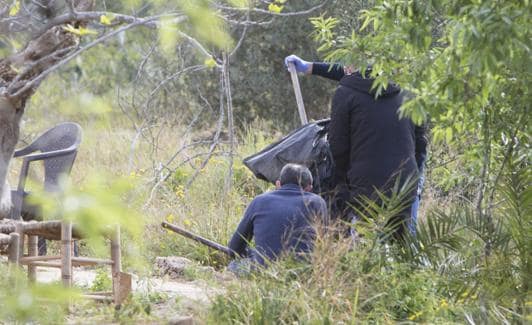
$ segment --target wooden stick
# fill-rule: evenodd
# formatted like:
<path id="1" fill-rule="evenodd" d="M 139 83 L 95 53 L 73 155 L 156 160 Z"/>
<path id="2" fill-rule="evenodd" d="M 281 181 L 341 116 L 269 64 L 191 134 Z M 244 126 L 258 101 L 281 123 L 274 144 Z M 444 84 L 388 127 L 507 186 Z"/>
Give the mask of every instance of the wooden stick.
<path id="1" fill-rule="evenodd" d="M 10 241 L 11 241 L 11 237 L 8 235 L 4 234 L 0 234 L 0 245 L 9 245 Z"/>
<path id="2" fill-rule="evenodd" d="M 36 261 L 41 261 L 60 260 L 61 258 L 61 256 L 31 256 L 33 257 L 28 256 L 26 257 L 21 257 L 19 261 L 22 265 Z"/>
<path id="3" fill-rule="evenodd" d="M 132 275 L 124 272 L 118 272 L 115 276 L 115 280 L 113 283 L 113 296 L 115 305 L 120 305 L 128 296 L 131 292 L 132 288 Z"/>
<path id="4" fill-rule="evenodd" d="M 65 287 L 71 287 L 72 283 L 72 244 L 72 223 L 69 221 L 63 221 L 61 228 L 61 267 L 62 281 Z"/>
<path id="5" fill-rule="evenodd" d="M 168 229 L 181 235 L 201 243 L 207 246 L 222 252 L 231 257 L 235 257 L 235 253 L 229 248 L 220 244 L 192 233 L 182 228 L 170 223 L 166 222 L 162 222 L 162 227 Z"/>
<path id="6" fill-rule="evenodd" d="M 112 268 L 113 295 L 113 299 L 116 305 L 120 304 L 122 299 L 124 299 L 121 292 L 128 289 L 126 288 L 124 289 L 120 286 L 122 285 L 121 280 L 121 261 L 120 238 L 120 227 L 117 225 L 114 233 L 111 237 L 111 260 L 113 261 Z M 128 285 L 131 289 L 131 280 Z"/>
<path id="7" fill-rule="evenodd" d="M 18 247 L 19 253 L 19 260 L 22 256 L 23 258 L 24 250 L 24 235 L 23 224 L 21 223 L 17 223 L 15 226 L 16 233 L 19 235 L 19 245 L 18 243 L 19 249 Z"/>
<path id="8" fill-rule="evenodd" d="M 82 266 L 101 265 L 114 265 L 113 261 L 114 260 L 83 257 L 72 257 L 72 262 L 73 266 Z"/>
<path id="9" fill-rule="evenodd" d="M 19 234 L 14 232 L 10 234 L 10 242 L 8 248 L 8 261 L 14 265 L 18 265 L 19 259 Z"/>
<path id="10" fill-rule="evenodd" d="M 38 237 L 36 236 L 28 236 L 28 257 L 36 257 L 38 254 Z M 33 282 L 35 282 L 36 278 L 36 267 L 34 266 L 30 263 L 27 267 L 28 271 L 28 279 Z"/>
<path id="11" fill-rule="evenodd" d="M 3 234 L 9 234 L 16 231 L 16 227 L 14 223 L 8 223 L 4 224 L 0 224 L 0 233 Z"/>
<path id="12" fill-rule="evenodd" d="M 109 296 L 101 295 L 85 294 L 81 297 L 93 299 L 101 301 L 106 301 L 110 302 L 113 301 L 113 297 Z"/>
<path id="13" fill-rule="evenodd" d="M 113 292 L 111 291 L 97 291 L 93 292 L 90 292 L 85 295 L 93 295 L 108 296 L 112 296 L 113 294 Z"/>
<path id="14" fill-rule="evenodd" d="M 299 115 L 302 125 L 304 125 L 308 123 L 308 121 L 304 105 L 301 91 L 297 73 L 295 66 L 293 62 L 288 62 L 288 69 L 290 73 L 293 87 L 296 98 L 296 101 Z"/>
<path id="15" fill-rule="evenodd" d="M 113 277 L 115 273 L 121 272 L 121 261 L 120 240 L 120 227 L 116 225 L 116 229 L 114 234 L 111 238 L 111 259 L 113 262 L 112 267 L 112 269 Z"/>
<path id="16" fill-rule="evenodd" d="M 22 223 L 24 231 L 27 235 L 36 235 L 44 237 L 48 239 L 55 240 L 61 239 L 62 221 L 56 220 L 51 221 L 33 222 Z M 71 226 L 71 236 L 78 239 L 82 237 L 76 226 Z"/>
<path id="17" fill-rule="evenodd" d="M 39 261 L 34 261 L 26 264 L 29 266 L 36 267 L 43 267 L 58 268 L 63 269 L 63 265 L 61 262 L 57 262 Z M 64 280 L 63 283 L 65 283 Z"/>
<path id="18" fill-rule="evenodd" d="M 115 263 L 111 260 L 107 259 L 103 259 L 80 257 L 71 257 L 72 266 L 82 266 L 105 265 L 112 265 Z M 32 257 L 26 257 L 20 258 L 19 263 L 23 265 L 43 266 L 47 266 L 47 264 L 40 263 L 43 262 L 58 260 L 61 260 L 61 256 L 34 256 Z M 36 264 L 37 261 L 40 264 Z"/>

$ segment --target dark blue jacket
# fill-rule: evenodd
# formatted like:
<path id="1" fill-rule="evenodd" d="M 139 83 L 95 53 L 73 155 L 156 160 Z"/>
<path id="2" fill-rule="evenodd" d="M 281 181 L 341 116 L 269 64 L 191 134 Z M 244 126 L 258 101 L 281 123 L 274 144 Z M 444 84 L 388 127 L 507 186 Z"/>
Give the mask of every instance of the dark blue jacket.
<path id="1" fill-rule="evenodd" d="M 299 253 L 311 252 L 316 234 L 314 226 L 316 220 L 326 225 L 327 215 L 327 209 L 325 201 L 318 195 L 304 191 L 298 186 L 294 184 L 286 184 L 277 190 L 259 195 L 249 205 L 235 233 L 229 243 L 229 248 L 244 257 L 249 242 L 254 238 L 255 242 L 255 249 L 252 253 L 252 259 L 264 265 L 264 259 L 274 259 L 284 252 L 291 251 Z"/>

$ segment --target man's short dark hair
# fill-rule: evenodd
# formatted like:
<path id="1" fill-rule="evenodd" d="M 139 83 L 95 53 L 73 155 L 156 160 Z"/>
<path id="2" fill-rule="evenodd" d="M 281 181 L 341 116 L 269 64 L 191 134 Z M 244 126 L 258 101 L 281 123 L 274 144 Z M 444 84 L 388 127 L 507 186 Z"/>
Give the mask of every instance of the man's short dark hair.
<path id="1" fill-rule="evenodd" d="M 281 185 L 292 184 L 298 185 L 303 188 L 305 188 L 312 184 L 313 180 L 312 175 L 310 171 L 306 166 L 295 164 L 290 163 L 285 165 L 282 169 L 280 175 L 280 181 Z"/>

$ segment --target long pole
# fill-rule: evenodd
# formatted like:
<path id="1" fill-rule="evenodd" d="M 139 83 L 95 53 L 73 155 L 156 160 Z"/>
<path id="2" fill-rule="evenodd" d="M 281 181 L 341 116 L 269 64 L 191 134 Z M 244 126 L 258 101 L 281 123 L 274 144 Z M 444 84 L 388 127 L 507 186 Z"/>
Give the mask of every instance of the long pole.
<path id="1" fill-rule="evenodd" d="M 235 257 L 235 252 L 229 248 L 220 244 L 190 232 L 180 227 L 170 223 L 166 222 L 162 222 L 162 227 L 177 233 L 185 237 L 189 238 L 205 245 L 212 248 L 222 252 L 231 257 Z"/>
<path id="2" fill-rule="evenodd" d="M 304 125 L 308 123 L 308 121 L 304 105 L 301 91 L 297 73 L 294 63 L 290 62 L 288 62 L 288 69 L 290 73 L 293 87 L 296 98 L 296 101 L 299 115 L 302 125 Z"/>

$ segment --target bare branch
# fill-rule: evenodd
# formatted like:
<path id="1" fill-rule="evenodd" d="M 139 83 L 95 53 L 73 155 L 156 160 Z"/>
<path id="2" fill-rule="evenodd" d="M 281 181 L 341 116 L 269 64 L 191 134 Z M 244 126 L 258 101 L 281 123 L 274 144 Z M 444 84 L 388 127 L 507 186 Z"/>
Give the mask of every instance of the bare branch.
<path id="1" fill-rule="evenodd" d="M 135 26 L 142 25 L 146 27 L 153 28 L 159 27 L 159 18 L 175 18 L 170 22 L 181 22 L 185 20 L 185 16 L 180 12 L 168 13 L 161 15 L 151 16 L 142 18 L 118 13 L 99 11 L 87 11 L 85 12 L 69 13 L 56 17 L 51 20 L 44 26 L 39 34 L 41 34 L 55 26 L 65 24 L 74 21 L 99 21 L 101 16 L 108 15 L 113 17 L 112 21 L 114 25 L 117 25 L 125 23 L 131 24 L 135 24 Z"/>
<path id="2" fill-rule="evenodd" d="M 217 146 L 218 146 L 221 133 L 223 127 L 224 115 L 224 100 L 223 102 L 224 94 L 224 78 L 223 73 L 220 73 L 220 88 L 219 111 L 219 118 L 217 122 L 216 131 L 214 136 L 210 147 L 205 158 L 199 168 L 195 170 L 194 174 L 191 176 L 187 182 L 186 187 L 187 189 L 191 185 L 201 170 L 206 166 L 213 154 Z"/>
<path id="3" fill-rule="evenodd" d="M 213 57 L 213 56 L 210 52 L 206 50 L 200 42 L 188 35 L 180 31 L 177 31 L 178 34 L 186 39 L 194 46 L 198 49 L 205 55 L 209 57 Z M 219 65 L 217 62 L 217 66 L 219 67 Z"/>
<path id="4" fill-rule="evenodd" d="M 75 8 L 74 7 L 73 1 L 71 0 L 65 0 L 65 2 L 67 5 L 67 7 L 70 13 L 75 14 L 76 12 Z"/>
<path id="5" fill-rule="evenodd" d="M 174 80 L 174 79 L 179 77 L 183 74 L 188 72 L 192 72 L 199 71 L 206 69 L 207 68 L 203 65 L 194 65 L 196 66 L 191 66 L 177 72 L 171 75 L 163 80 L 151 91 L 145 104 L 146 108 L 149 105 L 152 100 L 154 94 L 158 92 L 162 86 L 163 86 L 170 81 Z"/>
<path id="6" fill-rule="evenodd" d="M 233 168 L 234 158 L 235 144 L 235 136 L 234 121 L 232 99 L 232 95 L 229 72 L 229 67 L 230 63 L 228 54 L 224 52 L 223 59 L 223 68 L 222 73 L 224 81 L 223 86 L 224 84 L 225 97 L 226 101 L 228 129 L 229 137 L 229 145 L 230 149 L 229 154 L 229 162 L 228 173 L 225 180 L 225 194 L 229 191 L 232 186 Z"/>
<path id="7" fill-rule="evenodd" d="M 116 35 L 127 30 L 140 25 L 144 25 L 152 21 L 146 20 L 143 19 L 122 27 L 111 32 L 94 40 L 76 51 L 73 52 L 60 61 L 56 63 L 41 73 L 35 78 L 25 84 L 25 86 L 18 90 L 14 89 L 14 85 L 10 85 L 7 90 L 7 97 L 12 98 L 16 98 L 22 95 L 27 91 L 38 86 L 40 82 L 50 74 L 70 61 L 78 55 L 83 52 L 91 48 Z M 158 19 L 158 17 L 151 18 L 154 20 Z M 187 19 L 184 16 L 182 19 L 183 20 Z"/>
<path id="8" fill-rule="evenodd" d="M 234 48 L 229 55 L 229 58 L 233 56 L 240 47 L 242 44 L 245 37 L 247 33 L 248 27 L 250 25 L 244 25 L 243 30 L 239 39 L 237 43 Z M 245 22 L 248 22 L 250 18 L 250 15 L 249 10 L 246 14 L 246 18 Z"/>
<path id="9" fill-rule="evenodd" d="M 323 2 L 317 5 L 306 10 L 294 12 L 282 12 L 278 13 L 263 9 L 255 8 L 247 8 L 233 7 L 221 5 L 214 5 L 219 9 L 238 12 L 249 11 L 253 12 L 267 15 L 272 16 L 296 16 L 309 14 L 321 8 L 327 4 L 329 0 L 324 0 Z"/>

